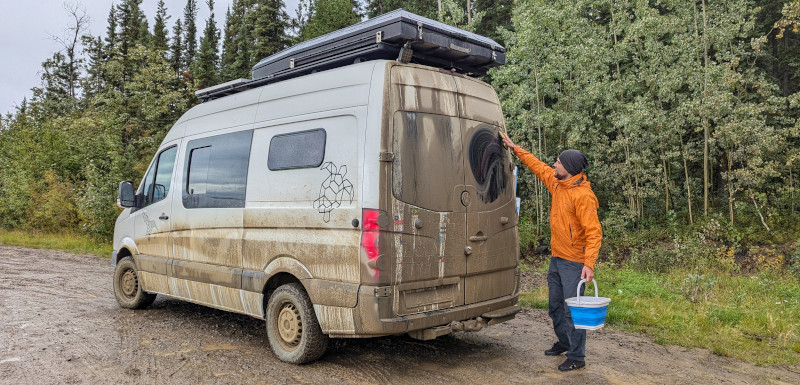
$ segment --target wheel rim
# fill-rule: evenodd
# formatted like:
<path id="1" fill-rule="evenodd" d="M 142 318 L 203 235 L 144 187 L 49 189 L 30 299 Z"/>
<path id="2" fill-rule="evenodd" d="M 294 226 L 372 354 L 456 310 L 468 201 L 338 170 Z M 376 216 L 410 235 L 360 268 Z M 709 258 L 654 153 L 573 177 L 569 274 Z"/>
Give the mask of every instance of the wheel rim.
<path id="1" fill-rule="evenodd" d="M 277 329 L 280 336 L 281 344 L 288 348 L 293 348 L 300 344 L 302 333 L 302 319 L 299 311 L 293 303 L 284 303 L 279 312 L 277 319 Z"/>
<path id="2" fill-rule="evenodd" d="M 123 274 L 121 280 L 120 288 L 123 295 L 129 298 L 134 297 L 137 291 L 138 287 L 138 280 L 136 275 L 134 271 L 128 268 Z"/>

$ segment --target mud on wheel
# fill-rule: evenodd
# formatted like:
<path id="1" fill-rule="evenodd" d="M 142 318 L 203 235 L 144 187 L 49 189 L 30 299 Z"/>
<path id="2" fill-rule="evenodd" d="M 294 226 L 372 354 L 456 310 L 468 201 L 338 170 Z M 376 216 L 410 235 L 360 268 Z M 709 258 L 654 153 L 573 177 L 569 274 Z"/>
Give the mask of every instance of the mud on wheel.
<path id="1" fill-rule="evenodd" d="M 139 309 L 144 308 L 152 304 L 156 298 L 156 294 L 151 294 L 144 291 L 141 285 L 139 275 L 134 262 L 131 257 L 126 257 L 118 262 L 114 273 L 113 286 L 116 299 L 121 307 L 131 309 Z"/>
<path id="2" fill-rule="evenodd" d="M 272 294 L 267 305 L 266 322 L 269 342 L 274 353 L 283 361 L 296 364 L 306 363 L 315 360 L 323 355 L 328 345 L 328 336 L 323 334 L 316 318 L 310 299 L 300 284 L 296 283 L 281 285 Z"/>

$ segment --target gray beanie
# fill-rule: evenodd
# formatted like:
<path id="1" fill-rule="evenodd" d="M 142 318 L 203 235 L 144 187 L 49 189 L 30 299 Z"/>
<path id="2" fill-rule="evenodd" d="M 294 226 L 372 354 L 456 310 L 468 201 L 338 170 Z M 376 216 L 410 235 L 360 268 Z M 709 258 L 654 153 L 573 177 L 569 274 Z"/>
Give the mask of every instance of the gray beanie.
<path id="1" fill-rule="evenodd" d="M 568 172 L 572 175 L 576 175 L 583 171 L 588 165 L 587 159 L 583 153 L 579 150 L 572 149 L 568 149 L 563 151 L 558 158 L 566 170 Z"/>

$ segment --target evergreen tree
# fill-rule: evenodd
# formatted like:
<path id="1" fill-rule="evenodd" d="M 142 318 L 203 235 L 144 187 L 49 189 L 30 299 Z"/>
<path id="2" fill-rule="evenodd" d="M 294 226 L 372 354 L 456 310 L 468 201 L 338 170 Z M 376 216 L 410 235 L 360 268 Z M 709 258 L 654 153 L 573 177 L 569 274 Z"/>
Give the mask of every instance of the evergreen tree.
<path id="1" fill-rule="evenodd" d="M 360 20 L 358 4 L 350 0 L 313 0 L 309 6 L 308 23 L 302 28 L 301 35 L 301 40 L 307 40 L 358 23 Z"/>
<path id="2" fill-rule="evenodd" d="M 167 11 L 164 0 L 159 0 L 156 13 L 153 34 L 152 47 L 157 50 L 164 53 L 165 58 L 169 49 L 168 33 L 166 23 L 170 17 L 167 13 Z"/>
<path id="3" fill-rule="evenodd" d="M 183 64 L 183 54 L 184 50 L 183 35 L 183 25 L 181 19 L 177 19 L 173 28 L 173 32 L 172 43 L 170 47 L 170 63 L 175 73 L 181 73 L 185 68 Z"/>
<path id="4" fill-rule="evenodd" d="M 106 47 L 101 37 L 83 36 L 82 43 L 87 60 L 86 65 L 86 76 L 80 80 L 83 93 L 83 101 L 90 100 L 94 95 L 103 90 L 105 82 L 105 75 L 103 70 L 103 66 L 107 59 L 107 54 Z"/>
<path id="5" fill-rule="evenodd" d="M 117 13 L 119 21 L 119 40 L 120 52 L 123 56 L 127 56 L 129 50 L 133 48 L 136 44 L 145 44 L 148 39 L 147 23 L 145 16 L 140 7 L 142 0 L 125 0 L 117 6 Z"/>
<path id="6" fill-rule="evenodd" d="M 214 4 L 213 0 L 206 0 L 210 11 L 210 15 L 206 23 L 203 37 L 201 38 L 200 49 L 193 73 L 197 82 L 197 88 L 205 88 L 214 85 L 218 83 L 218 68 L 219 60 L 218 49 L 220 34 L 214 19 Z"/>
<path id="7" fill-rule="evenodd" d="M 239 78 L 250 78 L 249 55 L 241 55 L 240 49 L 248 50 L 252 47 L 245 42 L 249 39 L 248 29 L 245 24 L 245 17 L 249 7 L 251 7 L 251 0 L 234 0 L 232 5 L 226 13 L 225 31 L 222 45 L 221 66 L 220 72 L 222 81 L 227 81 Z M 246 60 L 236 60 L 242 56 L 246 56 Z"/>
<path id="8" fill-rule="evenodd" d="M 118 41 L 117 30 L 118 26 L 117 11 L 117 6 L 112 5 L 107 18 L 107 24 L 105 42 L 105 50 L 107 54 L 108 58 L 112 56 L 117 49 L 118 45 Z"/>
<path id="9" fill-rule="evenodd" d="M 192 68 L 197 52 L 197 35 L 196 18 L 198 10 L 196 0 L 188 0 L 184 10 L 184 38 L 183 63 L 183 68 Z"/>
<path id="10" fill-rule="evenodd" d="M 247 55 L 251 58 L 248 67 L 251 68 L 262 59 L 280 51 L 287 47 L 289 40 L 287 33 L 289 26 L 289 18 L 284 9 L 285 8 L 283 0 L 257 0 L 253 9 L 245 16 L 245 25 L 252 29 L 252 45 L 251 52 Z"/>
<path id="11" fill-rule="evenodd" d="M 74 100 L 70 95 L 70 72 L 69 63 L 64 55 L 60 52 L 56 52 L 51 57 L 42 63 L 41 82 L 41 87 L 34 87 L 32 90 L 34 104 L 36 108 L 35 112 L 41 116 L 55 116 L 68 113 L 74 108 Z"/>
<path id="12" fill-rule="evenodd" d="M 366 13 L 369 18 L 373 18 L 397 9 L 402 8 L 405 10 L 428 18 L 434 20 L 438 19 L 438 5 L 437 1 L 425 0 L 366 0 L 365 5 Z"/>
<path id="13" fill-rule="evenodd" d="M 230 69 L 233 73 L 237 74 L 234 78 L 251 78 L 251 70 L 254 59 L 253 50 L 253 30 L 250 17 L 246 15 L 238 34 L 235 39 L 236 45 L 235 59 Z"/>

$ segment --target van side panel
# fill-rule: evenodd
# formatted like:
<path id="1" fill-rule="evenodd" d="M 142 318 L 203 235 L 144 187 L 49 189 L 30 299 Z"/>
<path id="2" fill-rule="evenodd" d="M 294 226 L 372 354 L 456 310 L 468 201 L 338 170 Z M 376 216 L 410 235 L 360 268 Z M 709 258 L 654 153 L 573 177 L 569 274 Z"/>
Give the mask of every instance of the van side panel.
<path id="1" fill-rule="evenodd" d="M 341 334 L 353 334 L 354 330 L 352 322 L 351 310 L 340 309 L 356 307 L 360 274 L 359 261 L 360 227 L 353 224 L 361 220 L 360 191 L 359 133 L 364 131 L 366 108 L 359 107 L 336 110 L 279 120 L 277 124 L 270 122 L 257 123 L 251 153 L 246 207 L 244 214 L 243 255 L 243 269 L 246 275 L 263 275 L 264 284 L 272 275 L 283 272 L 289 273 L 301 280 L 312 301 L 319 309 L 317 316 L 324 331 Z M 297 153 L 315 154 L 317 143 L 294 142 L 290 137 L 304 133 L 324 131 L 324 157 L 315 165 L 305 164 Z M 353 91 L 359 94 L 365 91 L 358 87 L 344 87 L 331 97 L 335 100 L 351 99 Z M 269 158 L 276 152 L 300 161 L 300 166 L 274 169 L 270 164 L 290 165 L 294 159 Z M 298 261 L 276 270 L 266 271 L 268 265 L 280 258 Z M 299 147 L 287 153 L 285 147 L 280 150 L 272 146 L 298 145 Z M 271 110 L 275 102 L 267 101 L 261 108 Z M 305 272 L 297 272 L 300 265 Z"/>

